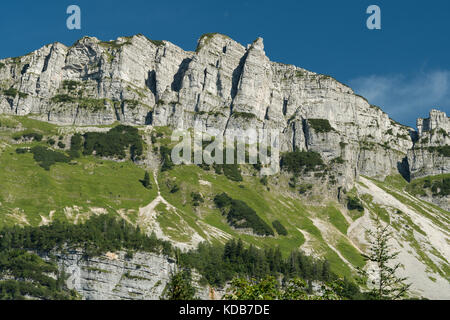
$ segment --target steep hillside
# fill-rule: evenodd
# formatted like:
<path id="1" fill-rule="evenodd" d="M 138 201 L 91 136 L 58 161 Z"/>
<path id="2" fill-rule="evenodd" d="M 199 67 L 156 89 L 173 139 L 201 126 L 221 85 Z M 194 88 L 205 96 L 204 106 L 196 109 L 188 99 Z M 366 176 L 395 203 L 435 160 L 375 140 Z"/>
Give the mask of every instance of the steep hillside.
<path id="1" fill-rule="evenodd" d="M 397 171 L 412 144 L 410 134 L 412 130 L 389 119 L 388 115 L 353 92 L 351 88 L 326 75 L 321 75 L 294 66 L 271 62 L 265 54 L 263 40 L 259 38 L 246 47 L 221 34 L 206 34 L 200 38 L 196 52 L 187 52 L 166 41 L 152 41 L 141 35 L 120 38 L 106 43 L 95 38 L 85 37 L 69 47 L 59 43 L 48 45 L 25 56 L 3 60 L 0 72 L 0 112 L 21 115 L 34 114 L 36 118 L 58 124 L 97 125 L 111 124 L 116 121 L 128 124 L 191 128 L 196 121 L 201 121 L 205 131 L 211 127 L 220 132 L 250 128 L 277 128 L 281 131 L 280 151 L 309 150 L 320 152 L 327 161 L 341 156 L 345 160 L 339 184 L 350 185 L 359 172 L 366 175 L 383 177 Z M 322 130 L 311 123 L 310 119 L 326 119 L 329 123 L 328 129 Z"/>
<path id="2" fill-rule="evenodd" d="M 355 269 L 366 265 L 361 255 L 367 245 L 365 229 L 371 227 L 376 216 L 397 229 L 395 246 L 401 250 L 400 260 L 405 266 L 404 273 L 413 284 L 415 294 L 433 298 L 447 298 L 449 275 L 449 212 L 417 198 L 409 190 L 414 187 L 399 175 L 382 181 L 360 177 L 354 189 L 342 192 L 338 198 L 323 183 L 328 176 L 305 175 L 298 180 L 285 170 L 278 175 L 262 178 L 253 165 L 241 165 L 238 172 L 243 181 L 233 181 L 228 173 L 219 173 L 213 168 L 185 165 L 177 166 L 165 171 L 153 171 L 150 190 L 143 186 L 144 169 L 129 160 L 113 161 L 90 155 L 83 155 L 66 163 L 55 163 L 47 170 L 41 167 L 30 152 L 20 153 L 16 151 L 38 145 L 49 145 L 49 139 L 59 140 L 59 133 L 63 133 L 61 141 L 68 141 L 67 133 L 72 136 L 75 129 L 79 132 L 110 131 L 111 127 L 61 127 L 17 116 L 2 116 L 1 191 L 1 222 L 2 226 L 23 225 L 45 225 L 57 220 L 81 223 L 90 217 L 111 213 L 119 216 L 149 234 L 153 233 L 184 250 L 195 248 L 200 242 L 223 243 L 235 237 L 261 248 L 279 246 L 285 256 L 296 248 L 318 258 L 326 258 L 333 272 L 351 278 L 356 276 Z M 220 209 L 216 197 L 225 193 L 230 199 L 243 201 L 271 231 L 272 235 L 264 236 L 257 234 L 254 224 L 244 228 L 233 226 L 227 218 L 227 211 Z M 141 159 L 142 163 L 159 161 L 158 147 L 169 146 L 170 129 L 148 127 L 145 134 L 160 136 L 144 148 L 146 152 Z M 13 138 L 22 137 L 23 132 L 36 132 L 43 136 L 41 141 Z M 67 154 L 71 147 L 59 148 L 55 144 L 52 149 Z M 284 235 L 274 225 L 276 220 L 288 231 Z M 362 207 L 350 205 L 350 199 L 356 199 Z"/>
<path id="3" fill-rule="evenodd" d="M 201 242 L 222 245 L 232 239 L 241 239 L 244 243 L 261 249 L 278 247 L 284 259 L 298 249 L 330 266 L 333 273 L 366 287 L 356 270 L 369 267 L 361 254 L 367 250 L 367 229 L 372 229 L 377 218 L 396 230 L 392 245 L 400 251 L 399 261 L 405 265 L 402 272 L 412 283 L 412 295 L 439 299 L 450 298 L 449 291 L 450 121 L 444 112 L 432 110 L 428 119 L 418 119 L 416 130 L 395 122 L 384 112 L 335 79 L 300 68 L 269 61 L 261 37 L 245 47 L 224 35 L 206 34 L 200 38 L 196 52 L 187 52 L 166 41 L 155 41 L 139 35 L 106 42 L 87 36 L 69 47 L 59 43 L 48 45 L 27 55 L 0 60 L 0 229 L 16 226 L 44 226 L 59 222 L 80 225 L 94 217 L 117 216 L 147 235 L 153 234 L 185 252 L 197 248 Z M 226 136 L 234 130 L 273 129 L 280 132 L 278 174 L 263 176 L 261 164 L 191 165 L 174 165 L 170 156 L 172 148 L 171 134 L 174 129 L 191 129 L 200 123 L 201 131 Z M 152 289 L 160 280 L 167 284 L 167 275 L 155 281 L 153 270 L 159 266 L 172 270 L 172 263 L 159 253 L 136 252 L 141 260 L 151 254 L 155 261 L 135 276 L 147 279 L 144 285 L 122 281 L 128 264 L 119 246 L 116 261 L 101 257 L 78 263 L 83 250 L 79 247 L 68 256 L 58 251 L 56 264 L 76 271 L 67 287 L 76 289 L 86 298 L 132 298 L 124 291 L 135 288 L 141 297 L 157 298 L 163 288 Z M 124 290 L 100 285 L 103 281 L 123 284 Z M 62 286 L 56 294 L 67 294 Z"/>

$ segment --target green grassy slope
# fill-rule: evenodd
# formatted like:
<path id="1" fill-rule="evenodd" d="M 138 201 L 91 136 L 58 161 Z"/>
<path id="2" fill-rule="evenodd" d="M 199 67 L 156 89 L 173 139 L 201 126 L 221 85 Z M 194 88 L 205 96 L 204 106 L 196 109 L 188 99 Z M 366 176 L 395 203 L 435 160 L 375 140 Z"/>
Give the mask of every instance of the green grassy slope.
<path id="1" fill-rule="evenodd" d="M 124 211 L 131 221 L 135 220 L 140 207 L 146 204 L 156 197 L 156 189 L 147 190 L 139 180 L 143 179 L 145 171 L 129 161 L 119 162 L 100 159 L 93 156 L 83 157 L 75 160 L 70 163 L 56 163 L 47 171 L 38 166 L 31 153 L 18 154 L 14 151 L 18 148 L 30 147 L 39 144 L 45 145 L 45 142 L 35 142 L 12 144 L 13 139 L 8 139 L 8 132 L 4 130 L 0 132 L 2 147 L 0 157 L 0 226 L 20 223 L 25 224 L 38 225 L 45 220 L 62 219 L 73 221 L 82 221 L 92 214 L 96 213 Z M 24 118 L 6 118 L 2 117 L 0 123 L 20 124 L 20 131 L 34 131 L 50 136 L 58 135 L 55 126 Z"/>
<path id="2" fill-rule="evenodd" d="M 258 176 L 244 176 L 243 182 L 234 182 L 229 180 L 223 175 L 217 175 L 210 171 L 205 171 L 196 166 L 177 166 L 172 170 L 158 174 L 158 178 L 162 196 L 171 204 L 175 206 L 182 217 L 193 229 L 198 229 L 198 221 L 201 221 L 233 237 L 242 239 L 247 243 L 262 247 L 268 247 L 279 246 L 283 254 L 288 254 L 292 249 L 301 248 L 309 238 L 308 246 L 312 246 L 317 254 L 329 260 L 332 270 L 349 277 L 352 272 L 350 267 L 346 265 L 336 252 L 331 249 L 318 227 L 314 223 L 313 219 L 322 219 L 324 224 L 337 225 L 336 243 L 349 245 L 337 245 L 338 249 L 343 256 L 351 256 L 348 260 L 356 266 L 364 264 L 358 254 L 357 250 L 351 246 L 345 235 L 348 223 L 338 209 L 331 204 L 325 207 L 317 207 L 305 205 L 301 200 L 292 196 L 288 188 L 280 185 L 267 187 L 262 184 Z M 288 236 L 261 237 L 232 228 L 227 222 L 219 209 L 215 207 L 213 200 L 216 195 L 225 192 L 232 198 L 246 202 L 267 224 L 272 225 L 273 220 L 278 220 L 284 225 L 288 232 Z M 192 206 L 191 190 L 199 191 L 205 201 L 197 207 Z M 172 193 L 167 185 L 171 187 L 175 182 L 179 187 L 179 191 Z M 197 232 L 201 235 L 208 232 L 202 229 Z"/>
<path id="3" fill-rule="evenodd" d="M 355 268 L 366 265 L 359 250 L 364 247 L 354 238 L 355 225 L 362 234 L 364 225 L 357 224 L 368 216 L 378 216 L 383 222 L 391 222 L 394 228 L 402 231 L 407 224 L 414 232 L 404 233 L 403 238 L 417 253 L 430 269 L 448 278 L 448 263 L 437 263 L 434 257 L 430 258 L 429 254 L 432 250 L 439 261 L 446 261 L 440 253 L 431 249 L 424 250 L 416 233 L 426 237 L 426 232 L 405 213 L 400 220 L 394 215 L 397 209 L 375 201 L 366 185 L 362 183 L 348 194 L 360 198 L 365 210 L 347 210 L 346 204 L 330 199 L 319 199 L 315 194 L 313 201 L 290 188 L 288 183 L 290 176 L 284 173 L 268 178 L 266 186 L 252 166 L 242 166 L 243 182 L 232 181 L 224 175 L 192 165 L 179 165 L 170 170 L 156 173 L 157 182 L 150 173 L 153 189 L 145 189 L 140 181 L 144 176 L 145 169 L 130 161 L 117 162 L 92 156 L 83 156 L 68 163 L 55 163 L 47 172 L 37 164 L 31 153 L 17 154 L 15 149 L 45 144 L 49 138 L 59 141 L 61 132 L 72 132 L 70 127 L 63 128 L 24 117 L 0 116 L 0 227 L 15 224 L 26 224 L 37 225 L 61 218 L 78 224 L 94 214 L 115 213 L 134 223 L 147 222 L 141 226 L 150 233 L 157 223 L 158 230 L 175 245 L 194 243 L 193 238 L 222 243 L 231 238 L 240 238 L 246 243 L 262 248 L 279 246 L 285 256 L 294 249 L 301 249 L 308 253 L 328 260 L 332 271 L 342 276 L 351 277 L 355 275 Z M 230 226 L 226 218 L 213 201 L 215 196 L 226 192 L 232 199 L 244 201 L 269 227 L 277 219 L 286 229 L 289 234 L 264 237 L 255 235 L 249 230 L 236 229 Z M 384 181 L 368 180 L 435 225 L 448 232 L 449 217 L 448 212 L 414 197 L 406 190 L 416 190 L 399 177 L 390 177 Z M 152 129 L 156 138 L 153 144 L 144 147 L 156 160 L 157 147 L 170 145 L 170 130 L 165 127 Z M 13 138 L 19 136 L 24 132 L 36 132 L 45 136 L 41 142 L 17 141 Z M 149 207 L 150 220 L 138 218 L 140 208 Z M 202 201 L 194 200 L 193 192 L 200 194 Z M 162 198 L 157 198 L 159 190 Z M 155 198 L 154 206 L 149 206 Z"/>

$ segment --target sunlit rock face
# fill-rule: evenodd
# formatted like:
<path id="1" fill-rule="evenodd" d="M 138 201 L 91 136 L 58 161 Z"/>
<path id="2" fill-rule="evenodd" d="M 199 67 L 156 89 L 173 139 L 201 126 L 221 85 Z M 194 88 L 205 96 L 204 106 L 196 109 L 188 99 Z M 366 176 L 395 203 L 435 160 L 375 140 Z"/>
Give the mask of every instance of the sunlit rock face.
<path id="1" fill-rule="evenodd" d="M 217 34 L 205 34 L 199 40 L 196 52 L 188 52 L 167 41 L 153 41 L 142 35 L 118 38 L 114 41 L 105 42 L 91 37 L 82 38 L 70 47 L 55 42 L 22 57 L 2 60 L 0 71 L 0 113 L 30 115 L 38 119 L 65 125 L 103 125 L 118 122 L 134 125 L 170 126 L 182 129 L 190 128 L 200 121 L 204 130 L 212 128 L 224 134 L 231 129 L 277 129 L 280 133 L 280 151 L 310 150 L 319 152 L 327 162 L 339 157 L 345 161 L 338 170 L 341 174 L 338 179 L 342 185 L 350 185 L 358 174 L 381 178 L 400 171 L 409 174 L 409 165 L 413 176 L 448 172 L 448 158 L 436 159 L 420 150 L 412 150 L 414 135 L 421 137 L 440 128 L 448 133 L 449 127 L 447 115 L 433 110 L 428 119 L 418 121 L 419 132 L 393 121 L 380 109 L 354 93 L 351 88 L 328 76 L 314 73 L 301 68 L 270 61 L 264 50 L 263 38 L 259 38 L 245 47 L 225 35 Z M 331 129 L 315 127 L 310 124 L 310 119 L 326 119 Z M 429 141 L 431 145 L 448 144 L 448 134 L 443 140 L 431 135 Z"/>
<path id="2" fill-rule="evenodd" d="M 418 178 L 430 175 L 435 175 L 449 173 L 450 171 L 450 158 L 447 152 L 443 148 L 446 146 L 450 145 L 450 120 L 445 113 L 437 110 L 430 110 L 429 118 L 423 119 L 419 118 L 417 121 L 417 126 L 418 130 L 417 135 L 417 140 L 415 143 L 414 148 L 408 151 L 408 160 L 410 167 L 412 178 Z"/>

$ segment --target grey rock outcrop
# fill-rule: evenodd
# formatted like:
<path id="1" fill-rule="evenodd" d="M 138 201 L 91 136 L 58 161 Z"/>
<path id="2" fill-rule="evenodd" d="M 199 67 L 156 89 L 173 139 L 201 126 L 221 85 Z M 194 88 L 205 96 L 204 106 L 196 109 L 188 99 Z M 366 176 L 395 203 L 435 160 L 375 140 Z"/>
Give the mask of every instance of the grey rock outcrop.
<path id="1" fill-rule="evenodd" d="M 271 62 L 264 52 L 263 40 L 259 38 L 246 47 L 221 34 L 207 34 L 200 37 L 196 52 L 187 52 L 167 41 L 154 41 L 143 36 L 121 37 L 114 41 L 104 42 L 92 37 L 83 38 L 70 47 L 57 43 L 51 44 L 22 57 L 5 59 L 0 62 L 0 113 L 31 115 L 39 119 L 65 125 L 93 125 L 110 124 L 116 121 L 134 125 L 171 126 L 175 128 L 190 128 L 200 119 L 205 129 L 213 128 L 225 134 L 227 130 L 254 128 L 275 128 L 280 130 L 280 151 L 311 150 L 319 152 L 327 162 L 340 156 L 345 162 L 340 183 L 349 187 L 359 174 L 382 178 L 405 169 L 408 150 L 414 145 L 410 135 L 414 130 L 390 120 L 387 114 L 353 92 L 351 88 L 326 75 L 317 74 L 295 66 Z M 309 126 L 309 119 L 326 119 L 334 130 L 330 131 L 317 130 Z M 433 127 L 442 120 L 423 121 L 421 132 Z M 416 155 L 413 166 L 421 167 L 421 155 Z"/>
<path id="2" fill-rule="evenodd" d="M 66 283 L 68 288 L 76 290 L 85 300 L 159 300 L 167 284 L 170 280 L 171 274 L 177 270 L 175 260 L 160 254 L 141 252 L 134 253 L 132 257 L 127 257 L 125 252 L 109 253 L 98 257 L 85 258 L 81 249 L 79 250 L 70 250 L 64 253 L 59 251 L 52 252 L 52 257 L 68 276 Z M 193 277 L 194 283 L 198 297 L 203 300 L 220 299 L 222 292 L 209 287 L 203 287 L 197 284 L 200 276 L 194 272 Z M 49 259 L 48 255 L 44 254 L 42 258 Z"/>
<path id="3" fill-rule="evenodd" d="M 449 152 L 450 146 L 450 118 L 443 112 L 436 110 L 430 110 L 429 118 L 423 119 L 419 118 L 417 121 L 417 140 L 412 149 L 408 151 L 408 161 L 410 166 L 411 178 L 418 178 L 431 175 L 450 173 L 450 159 Z"/>

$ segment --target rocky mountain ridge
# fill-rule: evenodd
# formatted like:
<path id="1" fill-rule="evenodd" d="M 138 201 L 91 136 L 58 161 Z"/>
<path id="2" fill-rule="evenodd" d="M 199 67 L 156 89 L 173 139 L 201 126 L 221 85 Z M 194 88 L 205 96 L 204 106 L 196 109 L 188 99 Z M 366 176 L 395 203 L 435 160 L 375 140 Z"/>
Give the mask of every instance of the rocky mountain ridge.
<path id="1" fill-rule="evenodd" d="M 359 254 L 366 249 L 365 231 L 378 218 L 396 229 L 394 245 L 402 253 L 399 259 L 406 266 L 403 274 L 412 280 L 415 293 L 436 299 L 448 297 L 448 222 L 449 197 L 445 188 L 450 170 L 449 139 L 450 121 L 444 111 L 432 110 L 428 119 L 418 119 L 417 131 L 396 122 L 380 109 L 333 78 L 290 65 L 272 62 L 267 58 L 261 37 L 246 47 L 221 34 L 207 34 L 201 37 L 196 52 L 188 52 L 166 41 L 153 41 L 140 34 L 107 42 L 90 37 L 83 38 L 70 47 L 56 42 L 22 57 L 0 60 L 0 94 L 1 134 L 0 148 L 4 169 L 1 208 L 6 222 L 21 225 L 51 223 L 55 214 L 77 224 L 90 216 L 109 212 L 107 208 L 149 233 L 156 230 L 158 236 L 181 248 L 195 247 L 201 241 L 220 241 L 240 237 L 257 246 L 280 244 L 288 249 L 299 248 L 318 257 L 326 257 L 342 275 L 351 275 L 355 268 L 364 264 Z M 263 181 L 253 166 L 241 166 L 243 181 L 232 181 L 212 169 L 181 165 L 162 173 L 159 151 L 170 138 L 170 128 L 191 128 L 201 120 L 204 132 L 214 128 L 223 134 L 234 129 L 260 128 L 280 130 L 280 151 L 316 151 L 326 165 L 321 170 L 298 176 L 287 171 Z M 130 260 L 121 252 L 89 260 L 80 259 L 81 251 L 58 256 L 59 264 L 71 274 L 68 284 L 88 299 L 158 298 L 174 265 L 165 257 L 138 253 Z M 29 148 L 37 142 L 23 137 L 22 133 L 38 131 L 44 144 L 54 141 L 53 149 L 67 152 L 73 133 L 107 132 L 115 122 L 137 126 L 146 145 L 144 158 L 133 163 L 83 157 L 74 162 L 59 165 L 46 172 L 38 167 L 30 154 L 21 154 L 18 147 Z M 244 202 L 269 223 L 279 219 L 289 230 L 288 236 L 261 237 L 231 228 L 214 205 L 213 197 L 224 192 Z M 80 179 L 76 187 L 91 185 L 94 179 L 103 179 L 108 188 L 72 195 L 70 186 L 61 186 L 62 182 L 72 181 L 77 171 Z M 143 168 L 152 172 L 153 190 L 146 190 L 138 180 L 144 176 Z M 35 185 L 44 191 L 32 204 L 23 189 Z M 56 185 L 59 193 L 67 196 L 67 201 L 59 204 L 52 199 Z M 204 202 L 192 204 L 193 189 Z M 125 179 L 131 188 L 112 189 L 108 187 L 125 184 Z M 349 207 L 349 200 L 359 201 L 359 208 Z M 208 289 L 202 288 L 202 298 L 208 298 Z M 41 181 L 54 183 L 45 189 Z M 51 125 L 30 118 L 56 124 Z"/>
<path id="2" fill-rule="evenodd" d="M 445 113 L 437 110 L 431 110 L 429 118 L 424 119 L 418 118 L 417 123 L 418 131 L 414 147 L 408 151 L 408 163 L 410 164 L 411 178 L 417 178 L 432 175 L 444 174 L 450 172 L 449 151 L 441 148 L 450 145 L 450 120 Z"/>
<path id="3" fill-rule="evenodd" d="M 205 131 L 212 128 L 224 133 L 230 129 L 263 128 L 276 128 L 281 131 L 280 144 L 281 151 L 308 150 L 319 152 L 327 162 L 340 157 L 345 161 L 335 170 L 339 172 L 338 184 L 350 187 L 359 174 L 381 178 L 399 171 L 408 177 L 410 167 L 413 174 L 425 165 L 423 159 L 427 161 L 426 166 L 441 168 L 430 172 L 449 172 L 449 158 L 408 154 L 414 144 L 414 137 L 422 135 L 430 127 L 440 127 L 447 136 L 444 142 L 448 144 L 448 116 L 433 110 L 430 122 L 423 121 L 418 134 L 411 128 L 398 124 L 379 108 L 370 104 L 366 99 L 354 93 L 351 88 L 326 75 L 317 74 L 295 66 L 272 62 L 265 54 L 263 41 L 260 37 L 246 47 L 221 34 L 205 34 L 199 40 L 196 52 L 188 52 L 167 41 L 154 41 L 143 36 L 121 37 L 114 41 L 105 42 L 93 37 L 84 37 L 70 47 L 55 42 L 22 57 L 3 59 L 0 65 L 0 113 L 32 116 L 38 119 L 64 125 L 99 125 L 110 124 L 116 121 L 136 125 L 171 126 L 177 128 L 192 128 L 195 121 L 201 120 Z M 310 119 L 325 119 L 330 126 L 320 127 L 312 125 Z"/>

